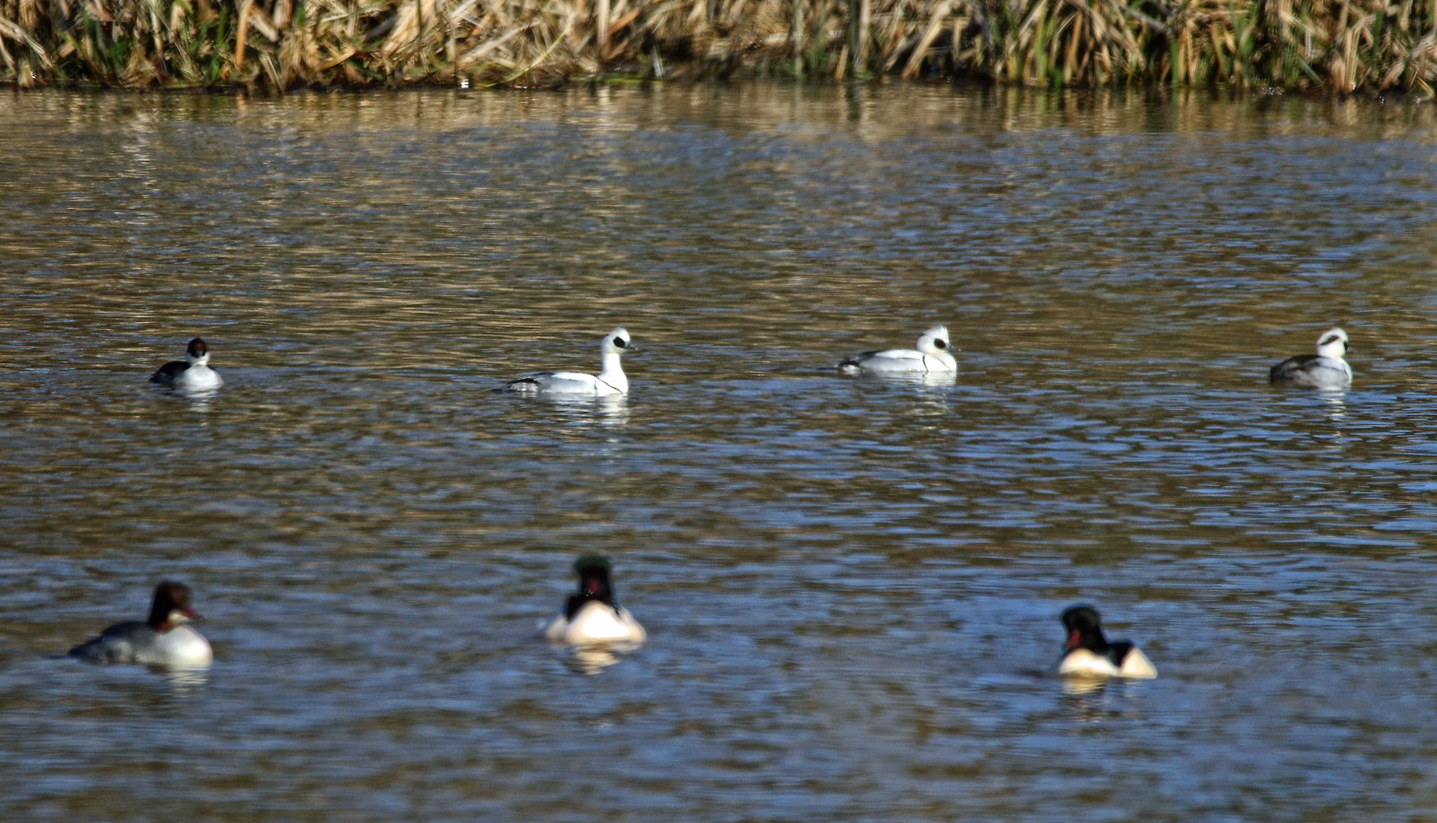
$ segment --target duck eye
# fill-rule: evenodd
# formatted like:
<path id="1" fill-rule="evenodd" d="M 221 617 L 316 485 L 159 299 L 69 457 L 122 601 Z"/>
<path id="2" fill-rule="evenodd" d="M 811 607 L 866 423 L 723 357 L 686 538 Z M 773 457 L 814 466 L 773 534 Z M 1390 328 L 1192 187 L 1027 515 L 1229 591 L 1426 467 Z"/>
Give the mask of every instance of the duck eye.
<path id="1" fill-rule="evenodd" d="M 625 348 L 627 346 L 627 342 L 622 338 L 615 338 L 614 343 L 617 347 L 621 348 Z"/>
<path id="2" fill-rule="evenodd" d="M 934 342 L 934 346 L 939 349 L 945 349 L 948 345 L 946 341 L 942 339 L 936 339 Z"/>

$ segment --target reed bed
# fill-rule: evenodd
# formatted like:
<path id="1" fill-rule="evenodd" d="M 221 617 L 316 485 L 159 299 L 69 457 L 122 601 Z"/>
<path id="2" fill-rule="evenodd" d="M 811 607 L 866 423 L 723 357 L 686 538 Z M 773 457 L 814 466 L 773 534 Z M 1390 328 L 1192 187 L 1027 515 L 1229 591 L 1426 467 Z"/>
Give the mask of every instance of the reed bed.
<path id="1" fill-rule="evenodd" d="M 1211 85 L 1327 91 L 1399 91 L 1431 96 L 1437 83 L 1437 0 L 1302 2 L 1289 0 L 647 0 L 62 0 L 0 0 L 0 82 L 26 87 L 52 85 L 139 88 L 237 88 L 275 94 L 298 88 L 448 84 L 548 86 L 599 78 L 782 76 L 805 79 L 964 78 L 1000 83 L 1051 86 L 1134 84 Z"/>

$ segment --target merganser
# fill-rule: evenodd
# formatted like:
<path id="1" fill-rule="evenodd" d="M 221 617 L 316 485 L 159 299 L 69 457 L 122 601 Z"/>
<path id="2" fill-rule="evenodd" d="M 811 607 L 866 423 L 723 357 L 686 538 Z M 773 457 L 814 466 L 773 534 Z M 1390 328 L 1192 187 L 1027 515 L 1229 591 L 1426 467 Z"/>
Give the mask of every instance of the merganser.
<path id="1" fill-rule="evenodd" d="M 148 618 L 144 621 L 127 621 L 110 626 L 97 637 L 70 650 L 69 655 L 92 663 L 137 663 L 152 666 L 179 669 L 209 667 L 213 658 L 211 646 L 206 639 L 185 623 L 201 618 L 190 606 L 190 590 L 182 583 L 166 580 L 157 585 Z"/>
<path id="2" fill-rule="evenodd" d="M 1116 676 L 1132 678 L 1156 678 L 1157 670 L 1139 648 L 1130 641 L 1108 641 L 1103 633 L 1098 612 L 1090 606 L 1078 605 L 1065 610 L 1061 618 L 1068 634 L 1058 669 L 1060 676 Z"/>
<path id="3" fill-rule="evenodd" d="M 589 555 L 578 558 L 573 568 L 579 577 L 578 590 L 567 598 L 564 612 L 553 620 L 543 632 L 550 642 L 572 645 L 617 644 L 640 644 L 646 639 L 646 631 L 625 608 L 616 603 L 610 577 L 610 560 L 600 555 Z"/>

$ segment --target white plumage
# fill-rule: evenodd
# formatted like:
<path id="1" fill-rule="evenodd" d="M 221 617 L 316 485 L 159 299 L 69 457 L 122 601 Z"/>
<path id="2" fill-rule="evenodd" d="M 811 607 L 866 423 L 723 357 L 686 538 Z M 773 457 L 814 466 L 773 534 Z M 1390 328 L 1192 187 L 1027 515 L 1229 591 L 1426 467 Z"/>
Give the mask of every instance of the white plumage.
<path id="1" fill-rule="evenodd" d="M 951 373 L 957 371 L 957 361 L 949 351 L 951 347 L 947 326 L 937 325 L 928 329 L 918 338 L 914 349 L 897 349 L 869 351 L 845 359 L 838 364 L 839 371 L 845 374 L 900 374 Z"/>
<path id="2" fill-rule="evenodd" d="M 1270 381 L 1274 384 L 1284 384 L 1310 388 L 1344 388 L 1350 386 L 1353 376 L 1350 366 L 1345 359 L 1349 343 L 1348 337 L 1344 330 L 1338 327 L 1333 327 L 1322 334 L 1318 340 L 1315 353 L 1294 356 L 1270 368 Z"/>
<path id="3" fill-rule="evenodd" d="M 601 369 L 597 375 L 577 372 L 542 372 L 529 374 L 505 384 L 505 390 L 529 394 L 582 397 L 591 396 L 627 395 L 629 385 L 621 364 L 621 354 L 632 347 L 630 335 L 622 326 L 610 332 L 601 341 Z"/>

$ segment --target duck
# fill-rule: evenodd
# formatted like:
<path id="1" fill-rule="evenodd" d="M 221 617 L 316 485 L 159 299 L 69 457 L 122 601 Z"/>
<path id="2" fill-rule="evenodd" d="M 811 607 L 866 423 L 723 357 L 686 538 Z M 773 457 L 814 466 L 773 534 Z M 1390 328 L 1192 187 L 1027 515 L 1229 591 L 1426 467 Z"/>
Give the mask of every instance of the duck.
<path id="1" fill-rule="evenodd" d="M 956 372 L 958 368 L 956 360 L 950 352 L 951 344 L 947 328 L 943 325 L 935 325 L 921 334 L 918 338 L 914 349 L 893 349 L 864 352 L 842 360 L 837 367 L 840 373 L 852 375 L 859 374 L 904 374 L 949 373 Z"/>
<path id="2" fill-rule="evenodd" d="M 206 342 L 197 336 L 188 343 L 185 361 L 170 361 L 161 366 L 150 378 L 149 382 L 184 391 L 205 391 L 217 389 L 223 384 L 223 380 L 218 372 L 208 366 L 210 356 Z"/>
<path id="3" fill-rule="evenodd" d="M 1349 337 L 1341 327 L 1333 327 L 1322 333 L 1317 342 L 1315 354 L 1296 355 L 1270 368 L 1270 383 L 1322 389 L 1350 387 L 1353 377 L 1352 369 L 1345 359 L 1349 346 Z"/>
<path id="4" fill-rule="evenodd" d="M 1061 620 L 1068 634 L 1057 672 L 1064 676 L 1096 676 L 1148 679 L 1157 677 L 1157 669 L 1138 647 L 1130 641 L 1108 641 L 1104 635 L 1099 614 L 1092 606 L 1075 605 L 1062 612 Z"/>
<path id="5" fill-rule="evenodd" d="M 579 578 L 578 590 L 567 598 L 564 609 L 544 630 L 544 636 L 552 643 L 575 646 L 624 644 L 636 645 L 645 641 L 647 636 L 643 627 L 625 608 L 617 604 L 611 579 L 611 562 L 603 555 L 584 555 L 575 562 L 574 569 Z"/>
<path id="6" fill-rule="evenodd" d="M 503 388 L 508 391 L 534 395 L 581 397 L 598 397 L 628 394 L 629 384 L 621 364 L 621 354 L 633 349 L 631 337 L 625 328 L 619 326 L 603 337 L 600 344 L 601 356 L 601 369 L 597 375 L 568 371 L 532 373 L 508 382 Z"/>
<path id="7" fill-rule="evenodd" d="M 202 617 L 191 607 L 191 592 L 185 584 L 163 579 L 156 587 L 148 618 L 144 621 L 125 621 L 108 627 L 97 637 L 71 649 L 68 654 L 83 661 L 100 664 L 133 663 L 172 669 L 191 669 L 208 667 L 213 659 L 212 647 L 203 636 L 187 624 Z"/>

